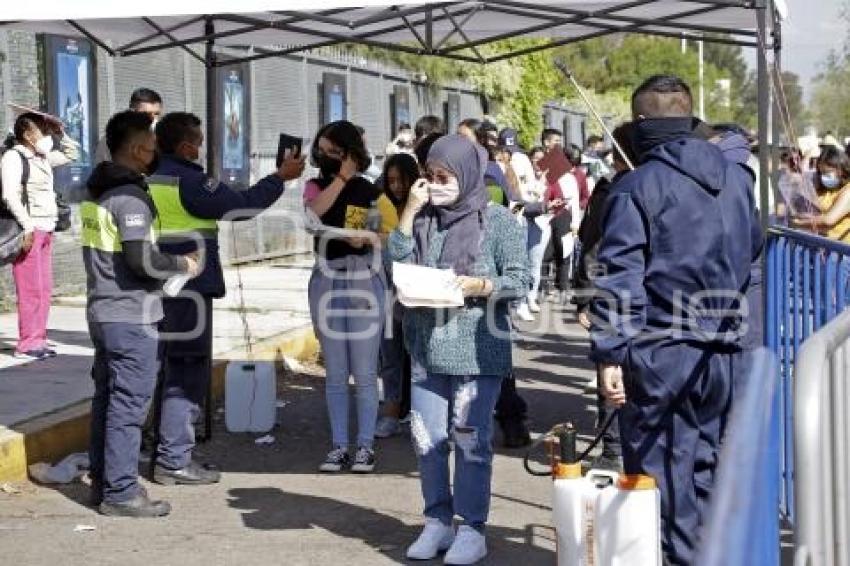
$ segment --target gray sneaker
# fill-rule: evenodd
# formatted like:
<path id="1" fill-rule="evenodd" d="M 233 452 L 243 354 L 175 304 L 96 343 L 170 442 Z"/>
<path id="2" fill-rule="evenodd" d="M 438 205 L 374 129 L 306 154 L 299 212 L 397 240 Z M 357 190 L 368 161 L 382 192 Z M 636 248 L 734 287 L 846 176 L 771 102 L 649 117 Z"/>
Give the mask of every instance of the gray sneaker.
<path id="1" fill-rule="evenodd" d="M 380 438 L 388 438 L 399 434 L 400 430 L 400 426 L 399 419 L 394 417 L 384 416 L 378 419 L 375 431 L 375 437 Z"/>
<path id="2" fill-rule="evenodd" d="M 337 473 L 348 467 L 350 463 L 350 456 L 346 447 L 338 447 L 329 452 L 324 462 L 320 465 L 319 470 L 320 472 L 329 473 Z"/>
<path id="3" fill-rule="evenodd" d="M 375 464 L 375 455 L 374 450 L 364 447 L 360 447 L 357 451 L 354 462 L 350 470 L 355 473 L 370 473 L 374 470 Z"/>

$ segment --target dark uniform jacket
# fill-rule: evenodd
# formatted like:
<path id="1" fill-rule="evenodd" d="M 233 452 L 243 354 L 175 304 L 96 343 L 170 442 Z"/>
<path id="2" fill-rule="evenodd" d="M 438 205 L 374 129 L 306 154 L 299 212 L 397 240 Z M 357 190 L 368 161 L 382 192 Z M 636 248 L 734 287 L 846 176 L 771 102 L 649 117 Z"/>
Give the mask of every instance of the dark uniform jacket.
<path id="1" fill-rule="evenodd" d="M 277 201 L 284 192 L 284 181 L 276 175 L 269 175 L 247 190 L 235 190 L 207 174 L 200 165 L 170 155 L 164 155 L 155 175 L 180 177 L 179 186 L 181 203 L 190 214 L 203 219 L 234 219 L 231 215 L 238 212 L 238 219 L 248 219 L 254 217 Z M 206 253 L 204 270 L 198 277 L 190 280 L 185 288 L 217 299 L 225 295 L 225 287 L 220 257 L 218 239 L 209 238 L 205 239 Z M 184 254 L 192 251 L 196 246 L 191 242 L 168 242 L 162 241 L 159 246 L 165 253 Z"/>
<path id="2" fill-rule="evenodd" d="M 599 321 L 592 330 L 592 360 L 601 363 L 624 364 L 630 348 L 648 342 L 728 343 L 734 346 L 740 344 L 741 315 L 735 312 L 749 284 L 751 265 L 761 246 L 752 193 L 753 178 L 744 168 L 727 160 L 717 146 L 702 140 L 686 137 L 657 146 L 645 155 L 643 165 L 623 178 L 612 188 L 603 222 L 603 234 L 597 258 L 602 273 L 594 282 L 601 295 L 594 299 L 591 308 Z"/>

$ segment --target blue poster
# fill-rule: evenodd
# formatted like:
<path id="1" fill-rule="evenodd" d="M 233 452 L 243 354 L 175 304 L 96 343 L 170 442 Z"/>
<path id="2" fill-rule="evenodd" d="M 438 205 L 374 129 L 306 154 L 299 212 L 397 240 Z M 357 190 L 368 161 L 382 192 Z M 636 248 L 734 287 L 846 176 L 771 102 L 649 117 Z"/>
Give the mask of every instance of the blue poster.
<path id="1" fill-rule="evenodd" d="M 345 100 L 340 85 L 335 84 L 329 96 L 329 101 L 330 105 L 329 112 L 329 122 L 343 120 L 346 118 L 345 111 Z"/>
<path id="2" fill-rule="evenodd" d="M 244 166 L 246 144 L 245 123 L 246 119 L 245 112 L 245 90 L 239 75 L 236 71 L 231 71 L 224 83 L 224 99 L 223 110 L 224 116 L 222 165 L 225 170 L 241 170 Z"/>
<path id="3" fill-rule="evenodd" d="M 91 156 L 89 150 L 91 146 L 90 134 L 91 130 L 91 105 L 89 100 L 90 86 L 89 68 L 90 64 L 87 56 L 76 54 L 59 52 L 56 56 L 57 90 L 58 113 L 64 124 L 65 129 L 69 136 L 81 145 L 81 156 L 76 165 L 85 167 L 91 164 Z"/>

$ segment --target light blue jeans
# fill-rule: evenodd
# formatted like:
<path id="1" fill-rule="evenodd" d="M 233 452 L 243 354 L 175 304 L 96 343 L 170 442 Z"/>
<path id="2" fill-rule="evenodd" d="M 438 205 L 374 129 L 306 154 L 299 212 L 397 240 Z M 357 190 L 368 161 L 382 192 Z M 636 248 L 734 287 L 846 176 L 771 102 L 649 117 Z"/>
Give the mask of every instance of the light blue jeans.
<path id="1" fill-rule="evenodd" d="M 415 359 L 412 364 L 411 407 L 411 430 L 418 459 L 421 487 L 425 506 L 424 513 L 426 517 L 439 519 L 444 525 L 450 525 L 455 515 L 460 516 L 466 524 L 482 532 L 488 519 L 490 502 L 493 454 L 492 442 L 494 409 L 499 396 L 502 378 L 497 376 L 454 376 L 428 373 Z M 454 481 L 450 483 L 449 462 L 449 434 L 454 441 L 455 459 Z"/>
<path id="2" fill-rule="evenodd" d="M 528 294 L 528 300 L 537 301 L 541 280 L 541 274 L 545 252 L 551 237 L 551 231 L 548 221 L 545 224 L 545 228 L 541 228 L 532 217 L 527 220 L 527 243 L 532 281 L 531 288 Z"/>
<path id="3" fill-rule="evenodd" d="M 334 447 L 349 447 L 349 376 L 354 376 L 358 427 L 357 446 L 371 448 L 374 442 L 374 435 L 379 404 L 377 382 L 378 360 L 383 331 L 385 292 L 383 280 L 376 274 L 366 281 L 355 282 L 343 272 L 333 277 L 319 269 L 314 269 L 309 285 L 309 303 L 314 326 L 324 357 L 326 372 L 326 399 Z"/>

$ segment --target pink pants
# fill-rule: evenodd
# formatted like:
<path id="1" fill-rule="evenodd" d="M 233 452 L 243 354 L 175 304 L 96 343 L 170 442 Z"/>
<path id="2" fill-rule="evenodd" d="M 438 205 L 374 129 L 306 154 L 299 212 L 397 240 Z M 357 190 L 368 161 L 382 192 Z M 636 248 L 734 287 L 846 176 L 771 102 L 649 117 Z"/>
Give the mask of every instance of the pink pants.
<path id="1" fill-rule="evenodd" d="M 47 332 L 47 324 L 53 285 L 52 260 L 52 233 L 36 230 L 32 247 L 29 252 L 20 256 L 13 265 L 13 274 L 16 286 L 19 333 L 18 352 L 26 352 L 46 348 Z"/>

